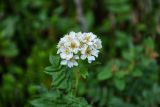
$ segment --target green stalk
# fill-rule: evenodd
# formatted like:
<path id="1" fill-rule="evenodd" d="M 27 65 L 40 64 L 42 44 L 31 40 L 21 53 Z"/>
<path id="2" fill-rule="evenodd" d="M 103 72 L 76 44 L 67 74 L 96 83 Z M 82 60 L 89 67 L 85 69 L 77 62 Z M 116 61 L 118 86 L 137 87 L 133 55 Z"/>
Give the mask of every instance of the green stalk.
<path id="1" fill-rule="evenodd" d="M 75 72 L 75 78 L 76 76 L 75 80 L 76 78 L 75 85 L 75 96 L 76 96 L 78 88 L 79 82 L 79 70 L 78 68 Z"/>

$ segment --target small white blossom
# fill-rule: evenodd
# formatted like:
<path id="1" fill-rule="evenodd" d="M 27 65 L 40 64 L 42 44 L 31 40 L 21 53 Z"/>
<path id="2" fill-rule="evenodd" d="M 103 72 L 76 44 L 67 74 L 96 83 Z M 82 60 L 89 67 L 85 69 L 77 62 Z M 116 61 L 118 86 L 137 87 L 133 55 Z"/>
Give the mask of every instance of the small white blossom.
<path id="1" fill-rule="evenodd" d="M 66 48 L 62 48 L 61 51 L 60 55 L 62 59 L 67 59 L 68 60 L 72 58 L 73 56 L 72 50 L 70 48 L 64 47 Z"/>
<path id="2" fill-rule="evenodd" d="M 76 55 L 69 60 L 64 59 L 64 60 L 61 61 L 61 65 L 66 65 L 70 68 L 74 66 L 78 66 L 78 64 L 76 60 L 80 58 Z"/>
<path id="3" fill-rule="evenodd" d="M 102 43 L 100 39 L 98 38 L 97 37 L 97 36 L 90 32 L 89 33 L 85 33 L 77 32 L 79 33 L 71 32 L 70 33 L 66 35 L 62 38 L 60 40 L 57 46 L 58 49 L 57 54 L 60 54 L 61 60 L 62 58 L 61 65 L 66 65 L 71 68 L 71 67 L 76 66 L 78 66 L 78 64 L 77 60 L 79 59 L 78 55 L 80 55 L 82 60 L 88 59 L 88 63 L 90 63 L 95 60 L 96 56 L 97 58 L 99 53 L 99 49 L 103 48 L 102 47 Z"/>
<path id="4" fill-rule="evenodd" d="M 81 39 L 82 39 L 82 42 L 88 45 L 93 45 L 93 42 L 96 37 L 93 33 L 89 32 L 91 33 L 84 33 Z"/>
<path id="5" fill-rule="evenodd" d="M 94 48 L 99 49 L 103 48 L 102 47 L 102 43 L 101 40 L 97 38 L 96 40 L 95 38 L 93 45 L 94 43 Z"/>
<path id="6" fill-rule="evenodd" d="M 95 60 L 95 57 L 98 57 L 99 50 L 93 49 L 93 48 L 89 46 L 87 47 L 82 48 L 81 52 L 82 56 L 81 54 L 81 59 L 83 60 L 87 58 L 88 59 L 88 63 L 90 63 Z"/>

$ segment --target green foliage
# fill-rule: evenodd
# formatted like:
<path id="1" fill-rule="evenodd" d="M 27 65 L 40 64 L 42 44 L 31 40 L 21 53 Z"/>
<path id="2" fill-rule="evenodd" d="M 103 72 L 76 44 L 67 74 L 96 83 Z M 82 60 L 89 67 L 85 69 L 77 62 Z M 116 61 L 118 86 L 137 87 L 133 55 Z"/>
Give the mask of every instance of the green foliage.
<path id="1" fill-rule="evenodd" d="M 34 105 L 36 107 L 47 107 L 45 106 L 50 107 L 54 107 L 52 106 L 57 107 L 92 107 L 90 106 L 89 106 L 87 102 L 82 98 L 78 98 L 74 96 L 69 94 L 70 95 L 61 95 L 61 93 L 57 92 L 51 93 L 53 92 L 50 92 L 46 93 L 47 94 L 40 96 L 42 97 L 31 102 L 33 106 Z"/>
<path id="2" fill-rule="evenodd" d="M 73 0 L 19 0 L 1 0 L 0 3 L 0 81 L 0 107 L 31 107 L 30 101 L 36 98 L 38 98 L 31 103 L 38 107 L 45 106 L 43 105 L 58 107 L 86 107 L 90 105 L 94 107 L 158 107 L 160 104 L 160 63 L 159 59 L 160 47 L 159 37 L 160 31 L 160 4 L 159 0 L 83 0 L 82 4 L 86 30 L 93 32 L 102 40 L 103 49 L 97 59 L 97 63 L 90 65 L 84 63 L 71 70 L 63 66 L 58 65 L 60 64 L 59 58 L 52 55 L 56 55 L 57 50 L 56 46 L 59 40 L 62 36 L 70 31 L 81 31 L 80 22 L 78 22 L 77 8 Z M 48 62 L 48 55 L 52 54 L 49 59 Z M 75 79 L 79 77 L 79 81 Z M 73 93 L 68 93 L 73 91 Z"/>
<path id="3" fill-rule="evenodd" d="M 108 79 L 112 77 L 112 69 L 111 65 L 107 65 L 103 68 L 102 69 L 101 71 L 98 75 L 98 80 L 104 80 Z"/>
<path id="4" fill-rule="evenodd" d="M 32 101 L 31 100 L 31 104 L 35 106 L 36 107 L 50 107 L 54 106 L 59 107 L 92 107 L 88 105 L 87 101 L 82 98 L 80 98 L 76 96 L 78 85 L 79 80 L 80 78 L 78 72 L 79 74 L 81 72 L 81 75 L 85 79 L 88 74 L 88 73 L 85 68 L 83 68 L 83 72 L 79 71 L 79 67 L 71 69 L 72 68 L 61 67 L 60 64 L 60 59 L 58 56 L 54 56 L 50 55 L 49 60 L 52 65 L 53 66 L 46 67 L 45 70 L 46 73 L 52 76 L 52 91 L 50 92 L 46 92 L 38 98 Z M 74 72 L 76 73 L 75 77 L 73 76 Z M 75 87 L 74 85 L 75 83 Z M 67 92 L 67 96 L 66 94 Z"/>

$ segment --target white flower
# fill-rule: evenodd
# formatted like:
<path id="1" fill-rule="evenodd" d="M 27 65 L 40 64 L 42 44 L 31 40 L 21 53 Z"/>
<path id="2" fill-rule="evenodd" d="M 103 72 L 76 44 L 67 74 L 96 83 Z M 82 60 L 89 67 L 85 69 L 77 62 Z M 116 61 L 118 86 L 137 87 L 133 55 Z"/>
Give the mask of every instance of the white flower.
<path id="1" fill-rule="evenodd" d="M 78 64 L 76 60 L 77 59 L 78 59 L 80 58 L 76 55 L 69 60 L 65 60 L 65 59 L 61 61 L 61 65 L 66 65 L 70 68 L 74 66 L 78 66 Z"/>
<path id="2" fill-rule="evenodd" d="M 83 37 L 82 39 L 83 36 L 83 33 L 79 32 L 77 34 L 77 38 L 81 43 L 82 41 Z"/>
<path id="3" fill-rule="evenodd" d="M 77 54 L 79 50 L 80 42 L 79 43 L 78 39 L 73 39 L 75 40 L 69 41 L 69 46 L 71 49 L 73 53 Z"/>
<path id="4" fill-rule="evenodd" d="M 95 39 L 93 44 L 96 49 L 101 49 L 102 48 L 102 44 L 101 40 L 97 38 L 98 39 Z"/>
<path id="5" fill-rule="evenodd" d="M 65 38 L 66 42 L 65 40 L 66 44 L 64 44 L 66 48 L 67 47 L 71 48 L 71 51 L 76 54 L 78 53 L 79 49 L 80 43 L 77 37 L 76 38 L 76 33 L 74 32 L 70 32 L 69 34 L 65 36 Z"/>
<path id="6" fill-rule="evenodd" d="M 90 63 L 95 60 L 96 56 L 97 58 L 99 53 L 99 49 L 103 48 L 102 47 L 102 43 L 100 39 L 98 38 L 97 37 L 97 36 L 90 32 L 89 33 L 85 33 L 77 32 L 79 33 L 71 32 L 68 34 L 67 34 L 62 38 L 60 40 L 57 46 L 58 50 L 57 49 L 57 54 L 59 54 L 62 60 L 61 63 L 61 65 L 66 65 L 71 68 L 71 67 L 78 66 L 78 64 L 77 60 L 79 59 L 78 55 L 80 55 L 82 60 L 88 59 L 89 64 Z"/>
<path id="7" fill-rule="evenodd" d="M 64 47 L 66 48 L 61 48 L 60 58 L 61 57 L 63 59 L 67 59 L 68 60 L 72 58 L 73 56 L 73 54 L 70 48 Z"/>
<path id="8" fill-rule="evenodd" d="M 94 34 L 90 32 L 91 33 L 84 33 L 81 39 L 82 42 L 88 45 L 93 45 L 93 42 L 96 37 L 96 35 L 94 35 Z"/>
<path id="9" fill-rule="evenodd" d="M 86 47 L 82 48 L 81 55 L 82 53 L 81 58 L 83 60 L 87 58 L 88 59 L 88 63 L 90 63 L 96 59 L 94 58 L 99 56 L 98 55 L 99 51 L 95 49 L 92 49 L 94 48 L 87 46 L 89 47 Z"/>

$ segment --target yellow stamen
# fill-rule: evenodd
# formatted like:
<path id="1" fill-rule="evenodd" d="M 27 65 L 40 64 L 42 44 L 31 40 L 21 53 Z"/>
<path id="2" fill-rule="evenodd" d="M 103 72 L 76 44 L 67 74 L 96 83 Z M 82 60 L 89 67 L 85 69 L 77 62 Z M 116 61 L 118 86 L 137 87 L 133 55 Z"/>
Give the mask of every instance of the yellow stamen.
<path id="1" fill-rule="evenodd" d="M 76 44 L 72 42 L 71 45 L 72 50 L 73 49 L 76 48 Z"/>

